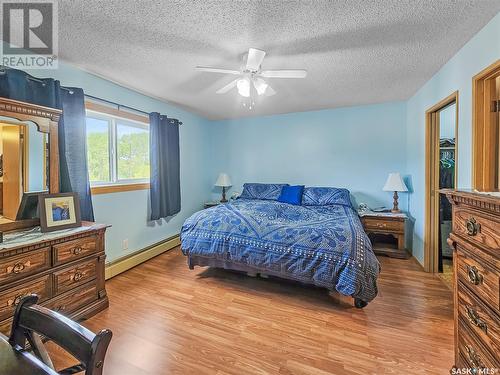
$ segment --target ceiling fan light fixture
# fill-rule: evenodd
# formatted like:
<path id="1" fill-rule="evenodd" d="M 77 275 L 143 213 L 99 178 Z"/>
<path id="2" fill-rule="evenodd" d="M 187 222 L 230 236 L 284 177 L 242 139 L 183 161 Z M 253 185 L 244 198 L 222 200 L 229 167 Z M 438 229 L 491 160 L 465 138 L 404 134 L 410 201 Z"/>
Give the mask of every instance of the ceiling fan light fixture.
<path id="1" fill-rule="evenodd" d="M 234 70 L 205 66 L 198 66 L 194 69 L 204 72 L 229 74 L 236 75 L 235 79 L 225 85 L 216 91 L 217 94 L 224 94 L 236 87 L 240 96 L 246 99 L 250 98 L 252 100 L 258 96 L 264 96 L 269 97 L 275 95 L 276 91 L 266 81 L 267 78 L 281 78 L 285 79 L 296 78 L 305 78 L 307 75 L 307 71 L 303 69 L 267 70 L 262 70 L 262 64 L 267 52 L 254 48 L 250 48 L 247 54 L 244 55 L 243 62 L 239 70 Z M 250 109 L 254 108 L 255 103 L 251 102 L 244 105 Z"/>
<path id="2" fill-rule="evenodd" d="M 237 81 L 237 86 L 238 92 L 241 96 L 245 97 L 249 97 L 250 95 L 250 83 L 248 79 L 246 78 L 242 78 Z"/>
<path id="3" fill-rule="evenodd" d="M 253 83 L 258 95 L 264 95 L 268 87 L 268 85 L 263 79 L 259 78 L 258 78 L 253 81 Z"/>

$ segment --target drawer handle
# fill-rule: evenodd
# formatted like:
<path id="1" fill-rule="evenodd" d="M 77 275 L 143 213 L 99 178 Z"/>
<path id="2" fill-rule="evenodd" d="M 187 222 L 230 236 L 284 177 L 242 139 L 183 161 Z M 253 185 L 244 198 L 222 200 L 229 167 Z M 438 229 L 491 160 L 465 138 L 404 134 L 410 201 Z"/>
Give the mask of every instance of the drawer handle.
<path id="1" fill-rule="evenodd" d="M 474 367 L 479 368 L 485 368 L 481 358 L 472 347 L 473 346 L 467 345 L 466 347 L 468 356 L 471 363 Z"/>
<path id="2" fill-rule="evenodd" d="M 481 284 L 483 280 L 483 276 L 479 273 L 478 269 L 474 266 L 471 266 L 467 265 L 467 269 L 469 282 L 475 285 L 477 285 Z"/>
<path id="3" fill-rule="evenodd" d="M 469 236 L 473 236 L 477 235 L 480 230 L 480 224 L 478 223 L 477 222 L 475 218 L 472 217 L 466 220 L 466 225 L 467 233 Z"/>
<path id="4" fill-rule="evenodd" d="M 486 334 L 487 334 L 487 330 L 488 328 L 487 323 L 482 320 L 476 310 L 471 307 L 467 306 L 466 309 L 467 316 L 470 323 L 474 325 L 480 329 Z"/>
<path id="5" fill-rule="evenodd" d="M 377 227 L 382 228 L 388 227 L 387 226 L 387 224 L 383 223 L 377 223 Z"/>
<path id="6" fill-rule="evenodd" d="M 79 255 L 82 251 L 83 249 L 79 246 L 72 249 L 73 256 L 74 255 Z"/>
<path id="7" fill-rule="evenodd" d="M 24 263 L 19 262 L 11 266 L 8 266 L 7 269 L 7 273 L 19 274 L 20 273 L 26 268 L 31 266 L 31 261 L 28 261 Z"/>
<path id="8" fill-rule="evenodd" d="M 11 299 L 7 301 L 8 308 L 9 307 L 14 307 L 18 305 L 21 302 L 22 298 L 28 295 L 33 294 L 31 293 L 27 293 L 25 294 L 20 294 L 15 296 L 14 299 Z"/>
<path id="9" fill-rule="evenodd" d="M 76 282 L 80 281 L 84 276 L 84 274 L 78 271 L 79 272 L 76 272 L 73 276 L 73 280 Z"/>
<path id="10" fill-rule="evenodd" d="M 18 262 L 12 268 L 12 273 L 17 274 L 21 273 L 25 268 L 26 267 L 24 263 Z"/>
<path id="11" fill-rule="evenodd" d="M 53 311 L 58 312 L 59 312 L 65 309 L 65 306 L 64 305 L 60 305 L 60 306 L 55 307 L 54 306 Z"/>

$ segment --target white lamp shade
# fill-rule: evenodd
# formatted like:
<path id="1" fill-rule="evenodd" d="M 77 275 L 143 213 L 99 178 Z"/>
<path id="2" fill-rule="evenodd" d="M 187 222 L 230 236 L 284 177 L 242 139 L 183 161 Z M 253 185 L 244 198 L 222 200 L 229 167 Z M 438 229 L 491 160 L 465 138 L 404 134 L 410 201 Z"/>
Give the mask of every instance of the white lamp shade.
<path id="1" fill-rule="evenodd" d="M 383 191 L 389 191 L 406 192 L 408 191 L 407 187 L 404 182 L 400 174 L 401 173 L 390 173 L 385 184 L 383 188 Z"/>
<path id="2" fill-rule="evenodd" d="M 216 183 L 215 181 L 215 186 L 224 187 L 228 187 L 232 186 L 232 184 L 229 176 L 225 173 L 220 173 L 218 177 Z"/>

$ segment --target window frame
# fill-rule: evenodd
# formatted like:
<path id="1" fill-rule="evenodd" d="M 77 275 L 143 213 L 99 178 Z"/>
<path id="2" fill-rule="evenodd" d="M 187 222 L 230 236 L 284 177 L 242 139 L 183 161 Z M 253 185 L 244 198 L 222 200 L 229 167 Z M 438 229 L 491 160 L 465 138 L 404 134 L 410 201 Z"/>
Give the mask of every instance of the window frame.
<path id="1" fill-rule="evenodd" d="M 117 129 L 118 123 L 147 130 L 149 131 L 149 117 L 137 115 L 136 114 L 88 101 L 85 102 L 86 111 L 86 117 L 90 117 L 107 121 L 108 123 L 109 163 L 110 181 L 91 182 L 91 190 L 92 194 L 104 194 L 127 191 L 149 189 L 150 185 L 150 178 L 134 179 L 118 179 L 118 159 Z"/>

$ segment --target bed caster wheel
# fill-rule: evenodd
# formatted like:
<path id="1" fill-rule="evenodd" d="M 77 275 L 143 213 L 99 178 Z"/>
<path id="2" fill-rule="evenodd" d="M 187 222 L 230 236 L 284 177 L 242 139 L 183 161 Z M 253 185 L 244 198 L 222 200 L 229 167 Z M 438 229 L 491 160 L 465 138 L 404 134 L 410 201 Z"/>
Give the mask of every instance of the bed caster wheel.
<path id="1" fill-rule="evenodd" d="M 368 302 L 366 302 L 360 299 L 356 298 L 354 300 L 354 304 L 356 308 L 361 309 L 367 306 L 368 304 Z"/>

